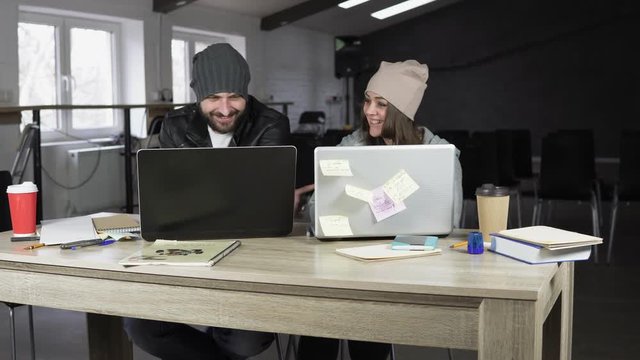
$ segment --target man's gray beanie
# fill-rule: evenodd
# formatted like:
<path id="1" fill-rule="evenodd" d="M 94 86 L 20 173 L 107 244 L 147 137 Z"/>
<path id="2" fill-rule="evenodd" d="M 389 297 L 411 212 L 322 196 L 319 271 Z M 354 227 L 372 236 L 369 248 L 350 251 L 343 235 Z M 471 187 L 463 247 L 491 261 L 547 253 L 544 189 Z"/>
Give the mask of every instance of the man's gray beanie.
<path id="1" fill-rule="evenodd" d="M 216 93 L 225 92 L 236 93 L 247 99 L 248 93 L 248 86 L 250 79 L 250 73 L 248 64 L 239 52 L 227 43 L 217 43 L 210 46 L 198 53 L 194 55 L 193 60 L 191 88 L 193 89 L 199 102 L 208 96 Z"/>

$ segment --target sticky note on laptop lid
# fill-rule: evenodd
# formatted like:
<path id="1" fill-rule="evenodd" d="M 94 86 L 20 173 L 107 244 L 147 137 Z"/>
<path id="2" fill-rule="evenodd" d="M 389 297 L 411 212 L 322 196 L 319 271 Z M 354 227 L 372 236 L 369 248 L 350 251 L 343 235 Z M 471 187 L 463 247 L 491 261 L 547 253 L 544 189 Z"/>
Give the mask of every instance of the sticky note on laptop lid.
<path id="1" fill-rule="evenodd" d="M 331 215 L 329 216 L 319 216 L 319 220 L 322 231 L 325 236 L 349 236 L 353 235 L 352 231 L 350 226 L 348 217 L 339 215 Z"/>
<path id="2" fill-rule="evenodd" d="M 350 166 L 349 160 L 343 159 L 328 159 L 326 160 L 320 160 L 319 162 L 322 174 L 325 176 L 353 176 Z"/>
<path id="3" fill-rule="evenodd" d="M 385 192 L 396 202 L 400 202 L 406 199 L 412 194 L 419 189 L 419 185 L 412 179 L 406 171 L 402 169 L 395 175 L 390 179 L 383 185 Z"/>
<path id="4" fill-rule="evenodd" d="M 372 199 L 372 193 L 371 191 L 360 188 L 347 184 L 345 186 L 345 192 L 348 196 L 361 200 L 365 202 L 370 202 Z"/>

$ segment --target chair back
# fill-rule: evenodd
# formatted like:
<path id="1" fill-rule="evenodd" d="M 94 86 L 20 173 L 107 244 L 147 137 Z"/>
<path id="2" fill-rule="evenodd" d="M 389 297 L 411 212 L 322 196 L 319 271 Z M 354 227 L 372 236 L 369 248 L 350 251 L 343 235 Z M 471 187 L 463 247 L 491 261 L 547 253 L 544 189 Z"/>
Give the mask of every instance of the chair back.
<path id="1" fill-rule="evenodd" d="M 313 183 L 314 181 L 314 151 L 316 147 L 321 145 L 321 138 L 312 133 L 292 133 L 291 135 L 292 145 L 296 146 L 297 152 L 296 175 L 296 188 Z"/>
<path id="2" fill-rule="evenodd" d="M 511 156 L 513 164 L 513 174 L 515 177 L 520 179 L 533 177 L 532 164 L 532 156 L 531 133 L 529 129 L 505 129 L 501 130 L 497 130 L 498 137 L 507 137 L 507 140 L 512 152 Z"/>
<path id="3" fill-rule="evenodd" d="M 640 148 L 638 144 L 640 144 L 640 130 L 624 130 L 621 135 L 620 156 L 620 161 L 618 179 L 618 195 L 621 200 L 640 200 Z"/>
<path id="4" fill-rule="evenodd" d="M 158 140 L 158 136 L 161 130 L 163 121 L 165 117 L 161 115 L 154 117 L 150 123 L 147 132 L 147 137 L 145 143 L 144 148 L 161 148 Z"/>
<path id="5" fill-rule="evenodd" d="M 454 145 L 462 152 L 465 148 L 466 144 L 469 140 L 470 134 L 468 130 L 441 130 L 436 132 L 436 136 L 437 135 L 445 140 L 450 143 Z"/>
<path id="6" fill-rule="evenodd" d="M 9 171 L 4 170 L 0 172 L 0 231 L 7 231 L 12 229 L 9 206 L 8 201 L 8 197 L 6 191 L 8 186 L 12 184 L 12 177 Z"/>
<path id="7" fill-rule="evenodd" d="M 497 185 L 504 186 L 515 186 L 519 183 L 515 172 L 516 156 L 517 149 L 515 136 L 513 130 L 496 130 L 496 141 L 497 151 L 499 180 Z"/>
<path id="8" fill-rule="evenodd" d="M 332 129 L 328 129 L 325 133 L 322 139 L 322 146 L 335 146 L 339 144 L 344 137 L 350 134 L 353 130 Z"/>
<path id="9" fill-rule="evenodd" d="M 541 198 L 547 198 L 573 200 L 589 200 L 592 194 L 596 177 L 595 168 L 595 158 L 593 134 L 591 130 L 562 130 L 557 132 L 548 134 L 542 139 L 542 148 L 540 174 L 540 185 L 539 194 Z"/>
<path id="10" fill-rule="evenodd" d="M 463 191 L 463 198 L 468 199 L 475 199 L 475 191 L 478 186 L 486 183 L 499 184 L 499 172 L 496 137 L 495 132 L 474 132 L 468 140 L 463 150 L 461 150 L 460 159 L 463 175 L 462 179 Z"/>
<path id="11" fill-rule="evenodd" d="M 293 133 L 311 133 L 320 136 L 324 133 L 325 129 L 325 121 L 326 117 L 324 112 L 320 111 L 305 111 L 300 115 L 299 124 Z"/>
<path id="12" fill-rule="evenodd" d="M 38 126 L 34 124 L 27 124 L 22 131 L 22 135 L 10 173 L 12 177 L 12 181 L 17 184 L 22 182 L 23 177 L 30 155 L 33 144 L 36 138 L 36 133 L 38 129 Z"/>

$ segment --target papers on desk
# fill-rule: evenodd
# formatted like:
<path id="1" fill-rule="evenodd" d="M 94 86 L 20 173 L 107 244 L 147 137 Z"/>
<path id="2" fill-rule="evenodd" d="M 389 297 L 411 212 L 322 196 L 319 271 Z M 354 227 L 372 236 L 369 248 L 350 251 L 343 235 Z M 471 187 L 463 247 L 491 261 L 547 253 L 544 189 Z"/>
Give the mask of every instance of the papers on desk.
<path id="1" fill-rule="evenodd" d="M 111 238 L 115 240 L 140 238 L 134 231 L 139 231 L 139 223 L 128 214 L 98 213 L 97 214 L 66 218 L 47 220 L 43 220 L 40 232 L 40 242 L 46 245 L 50 245 L 63 244 L 76 241 L 100 238 L 104 239 Z M 100 225 L 101 231 L 96 231 L 97 226 L 93 225 Z"/>
<path id="2" fill-rule="evenodd" d="M 47 220 L 43 220 L 40 232 L 40 242 L 46 245 L 62 244 L 82 240 L 93 239 L 97 237 L 91 217 L 87 216 L 80 216 L 76 217 Z"/>
<path id="3" fill-rule="evenodd" d="M 602 238 L 546 226 L 531 226 L 521 228 L 502 230 L 496 235 L 518 240 L 550 249 L 559 249 L 570 248 L 601 244 L 603 240 Z"/>
<path id="4" fill-rule="evenodd" d="M 591 250 L 590 246 L 602 244 L 602 238 L 592 236 L 546 226 L 533 226 L 523 228 L 504 230 L 497 233 L 491 234 L 491 251 L 531 264 L 585 260 L 590 257 Z"/>

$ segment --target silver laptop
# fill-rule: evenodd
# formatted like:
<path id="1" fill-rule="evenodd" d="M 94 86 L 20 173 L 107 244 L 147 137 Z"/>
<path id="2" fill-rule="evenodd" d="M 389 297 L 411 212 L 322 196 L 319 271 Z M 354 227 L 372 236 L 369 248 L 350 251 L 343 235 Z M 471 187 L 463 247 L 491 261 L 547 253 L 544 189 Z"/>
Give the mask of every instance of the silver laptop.
<path id="1" fill-rule="evenodd" d="M 145 240 L 152 241 L 156 239 L 186 240 L 283 236 L 291 233 L 293 221 L 293 198 L 295 181 L 296 149 L 292 145 L 263 147 L 153 149 L 139 150 L 137 157 L 141 235 Z"/>
<path id="2" fill-rule="evenodd" d="M 315 235 L 322 239 L 341 238 L 386 237 L 400 234 L 417 235 L 445 235 L 452 232 L 455 147 L 451 145 L 403 145 L 399 146 L 366 146 L 318 147 L 315 151 Z"/>

